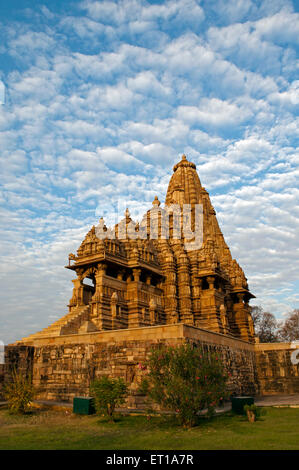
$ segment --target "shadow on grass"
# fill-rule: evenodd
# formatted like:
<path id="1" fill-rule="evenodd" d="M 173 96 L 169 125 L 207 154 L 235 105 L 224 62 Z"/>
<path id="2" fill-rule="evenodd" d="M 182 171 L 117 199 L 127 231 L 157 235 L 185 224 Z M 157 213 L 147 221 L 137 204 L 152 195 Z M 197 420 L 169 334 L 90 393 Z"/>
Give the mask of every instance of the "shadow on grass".
<path id="1" fill-rule="evenodd" d="M 247 421 L 247 418 L 228 411 L 220 415 L 215 415 L 210 417 L 206 416 L 198 416 L 195 424 L 191 427 L 184 427 L 181 423 L 177 415 L 137 415 L 117 414 L 114 419 L 114 421 L 109 420 L 109 418 L 105 416 L 97 416 L 96 424 L 111 428 L 116 426 L 120 428 L 141 428 L 146 431 L 153 430 L 167 431 L 181 430 L 189 431 L 193 428 L 195 430 L 199 428 L 202 429 L 215 428 L 220 425 L 230 426 L 234 423 L 242 423 Z"/>
<path id="2" fill-rule="evenodd" d="M 133 428 L 140 427 L 144 430 L 156 429 L 165 430 L 176 427 L 180 427 L 180 424 L 178 420 L 175 416 L 163 416 L 152 415 L 148 416 L 144 415 L 135 415 L 119 414 L 115 416 L 114 421 L 109 420 L 109 418 L 105 416 L 97 416 L 97 420 L 96 423 L 102 426 L 106 426 L 110 427 L 117 426 L 121 428 Z"/>

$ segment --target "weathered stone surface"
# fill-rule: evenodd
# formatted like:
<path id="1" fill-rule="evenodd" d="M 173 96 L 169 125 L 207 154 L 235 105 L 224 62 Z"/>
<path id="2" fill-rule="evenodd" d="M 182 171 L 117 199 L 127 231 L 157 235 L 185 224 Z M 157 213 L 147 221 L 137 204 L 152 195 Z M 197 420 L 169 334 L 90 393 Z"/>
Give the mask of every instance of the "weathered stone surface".
<path id="1" fill-rule="evenodd" d="M 263 395 L 288 394 L 299 393 L 299 364 L 293 364 L 291 360 L 291 355 L 296 349 L 299 353 L 299 344 L 297 349 L 290 343 L 260 343 L 255 345 L 256 357 L 256 363 L 259 383 L 260 393 Z"/>

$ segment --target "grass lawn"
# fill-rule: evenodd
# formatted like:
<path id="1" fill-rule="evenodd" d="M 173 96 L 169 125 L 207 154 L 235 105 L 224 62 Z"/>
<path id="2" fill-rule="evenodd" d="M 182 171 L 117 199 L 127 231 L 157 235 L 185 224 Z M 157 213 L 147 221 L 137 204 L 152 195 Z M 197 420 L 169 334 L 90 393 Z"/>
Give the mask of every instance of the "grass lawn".
<path id="1" fill-rule="evenodd" d="M 287 450 L 299 449 L 299 409 L 285 408 L 269 408 L 265 416 L 261 417 L 259 421 L 252 424 L 247 421 L 245 417 L 227 413 L 216 416 L 209 421 L 203 417 L 198 426 L 188 430 L 180 427 L 177 423 L 175 418 L 154 416 L 149 420 L 143 416 L 120 416 L 115 423 L 109 423 L 103 418 L 94 415 L 90 416 L 73 415 L 71 411 L 50 411 L 36 410 L 30 415 L 21 416 L 9 415 L 7 410 L 0 410 L 0 450 L 31 449 L 67 449 L 144 450 Z"/>

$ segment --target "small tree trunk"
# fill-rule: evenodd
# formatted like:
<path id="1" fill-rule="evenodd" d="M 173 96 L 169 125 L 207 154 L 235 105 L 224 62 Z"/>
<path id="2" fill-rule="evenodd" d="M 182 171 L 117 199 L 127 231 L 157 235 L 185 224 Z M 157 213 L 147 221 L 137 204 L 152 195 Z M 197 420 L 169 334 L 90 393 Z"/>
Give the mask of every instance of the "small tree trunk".
<path id="1" fill-rule="evenodd" d="M 248 421 L 252 423 L 255 421 L 255 415 L 253 411 L 249 410 L 247 412 Z"/>
<path id="2" fill-rule="evenodd" d="M 115 407 L 113 404 L 109 404 L 108 402 L 107 407 L 107 411 L 109 418 L 110 421 L 114 421 L 114 417 L 113 415 Z"/>

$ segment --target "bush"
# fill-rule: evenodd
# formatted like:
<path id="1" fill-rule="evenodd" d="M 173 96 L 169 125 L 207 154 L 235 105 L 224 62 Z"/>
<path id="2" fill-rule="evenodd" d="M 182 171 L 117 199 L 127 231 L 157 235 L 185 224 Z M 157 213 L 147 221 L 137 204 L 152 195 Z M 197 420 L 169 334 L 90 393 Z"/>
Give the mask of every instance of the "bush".
<path id="1" fill-rule="evenodd" d="M 141 383 L 140 392 L 146 394 L 157 403 L 168 409 L 177 413 L 182 424 L 188 427 L 193 426 L 196 422 L 198 412 L 207 409 L 207 415 L 210 416 L 214 413 L 215 407 L 227 397 L 226 387 L 227 375 L 223 365 L 217 354 L 210 352 L 208 353 L 199 348 L 193 347 L 188 344 L 177 347 L 166 347 L 152 351 L 145 367 L 147 368 L 147 376 L 143 378 Z"/>
<path id="2" fill-rule="evenodd" d="M 4 394 L 5 398 L 8 402 L 8 408 L 11 413 L 26 413 L 30 408 L 31 403 L 34 397 L 36 392 L 34 387 L 32 383 L 31 376 L 25 376 L 21 373 L 13 369 L 12 376 L 12 381 L 4 386 Z"/>
<path id="3" fill-rule="evenodd" d="M 128 392 L 127 387 L 122 378 L 116 379 L 111 379 L 106 376 L 100 378 L 93 381 L 90 386 L 90 394 L 94 399 L 95 407 L 97 414 L 106 414 L 112 422 L 114 418 L 114 412 L 116 407 L 123 403 Z"/>

